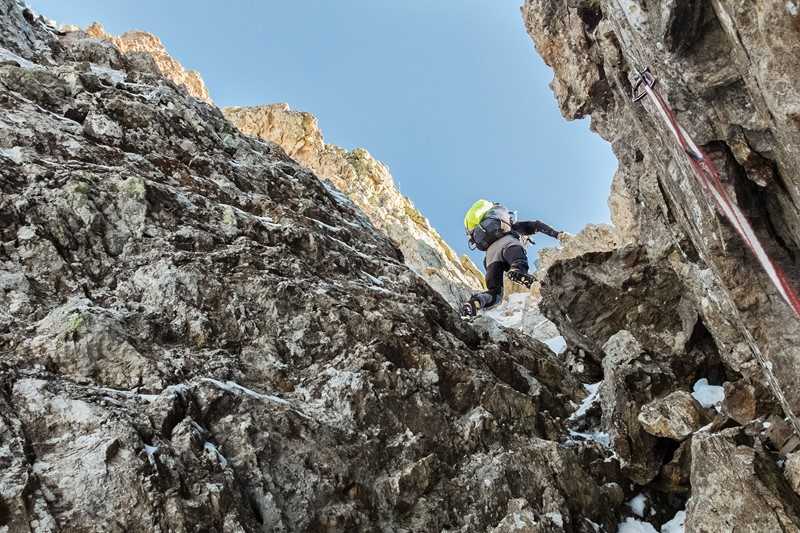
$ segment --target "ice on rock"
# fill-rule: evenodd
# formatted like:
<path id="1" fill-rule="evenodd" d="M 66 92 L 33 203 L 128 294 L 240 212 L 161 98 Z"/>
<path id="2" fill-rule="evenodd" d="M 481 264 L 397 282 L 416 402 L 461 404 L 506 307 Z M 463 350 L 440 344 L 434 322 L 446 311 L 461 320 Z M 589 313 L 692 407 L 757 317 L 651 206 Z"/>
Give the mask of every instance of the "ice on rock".
<path id="1" fill-rule="evenodd" d="M 582 384 L 588 393 L 576 411 L 570 416 L 569 420 L 574 421 L 585 415 L 588 410 L 598 401 L 600 389 L 602 381 L 592 384 Z M 591 431 L 581 432 L 570 430 L 569 433 L 572 440 L 585 440 L 596 442 L 605 448 L 611 449 L 611 443 L 610 436 L 607 432 L 599 431 Z M 616 455 L 612 449 L 612 457 Z"/>
<path id="2" fill-rule="evenodd" d="M 24 158 L 21 148 L 17 146 L 18 147 L 6 148 L 0 148 L 0 156 L 7 158 L 16 164 L 19 164 L 23 162 Z"/>
<path id="3" fill-rule="evenodd" d="M 560 334 L 555 325 L 540 313 L 537 301 L 527 292 L 512 294 L 502 303 L 484 312 L 483 315 L 489 317 L 505 328 L 517 329 L 545 343 L 555 354 L 562 354 L 567 348 L 566 341 Z"/>
<path id="4" fill-rule="evenodd" d="M 558 527 L 563 527 L 564 523 L 562 514 L 559 512 L 547 512 L 544 516 L 548 518 Z"/>
<path id="5" fill-rule="evenodd" d="M 544 341 L 548 346 L 554 353 L 559 354 L 563 353 L 567 347 L 566 341 L 563 336 L 558 336 Z"/>
<path id="6" fill-rule="evenodd" d="M 25 59 L 5 48 L 0 48 L 0 61 L 6 62 L 7 61 L 11 61 L 15 62 L 22 68 L 30 70 L 34 70 L 43 68 L 28 60 Z"/>
<path id="7" fill-rule="evenodd" d="M 618 525 L 617 533 L 659 533 L 652 524 L 647 522 L 630 517 Z M 685 529 L 686 513 L 684 510 L 678 512 L 671 520 L 663 524 L 660 529 L 660 533 L 684 533 Z M 643 513 L 643 508 L 646 497 L 640 494 L 627 504 L 633 508 L 631 504 L 639 498 L 641 498 L 641 508 Z M 635 513 L 637 509 L 633 509 Z"/>
<path id="8" fill-rule="evenodd" d="M 150 402 L 155 400 L 158 396 L 157 394 L 146 394 L 138 393 L 133 391 L 123 390 L 106 387 L 97 387 L 96 389 L 101 392 L 107 395 L 112 396 L 116 395 L 131 399 L 139 399 Z"/>
<path id="9" fill-rule="evenodd" d="M 276 396 L 263 394 L 257 392 L 242 386 L 237 383 L 230 381 L 223 382 L 210 378 L 201 378 L 200 382 L 208 382 L 221 389 L 232 394 L 237 395 L 242 394 L 256 399 L 265 400 L 285 405 L 291 405 L 288 401 Z"/>
<path id="10" fill-rule="evenodd" d="M 506 328 L 519 327 L 524 317 L 524 313 L 526 310 L 526 304 L 528 300 L 528 293 L 515 293 L 510 295 L 506 301 L 496 306 L 485 312 L 485 315 L 492 318 Z"/>
<path id="11" fill-rule="evenodd" d="M 222 455 L 217 446 L 207 440 L 204 444 L 204 450 L 211 456 L 213 460 L 219 463 L 222 468 L 227 467 L 228 463 L 227 459 Z"/>
<path id="12" fill-rule="evenodd" d="M 124 72 L 114 69 L 94 64 L 91 64 L 90 67 L 92 72 L 96 75 L 106 77 L 114 83 L 119 83 L 124 82 L 126 78 L 126 74 Z"/>
<path id="13" fill-rule="evenodd" d="M 148 460 L 151 465 L 156 466 L 155 455 L 159 452 L 159 447 L 146 444 L 144 446 L 144 451 L 147 456 Z"/>
<path id="14" fill-rule="evenodd" d="M 571 430 L 570 429 L 569 433 L 571 437 L 575 437 L 581 440 L 587 440 L 595 442 L 606 448 L 610 448 L 611 444 L 609 434 L 606 432 L 602 432 L 598 431 L 594 432 L 579 432 Z"/>

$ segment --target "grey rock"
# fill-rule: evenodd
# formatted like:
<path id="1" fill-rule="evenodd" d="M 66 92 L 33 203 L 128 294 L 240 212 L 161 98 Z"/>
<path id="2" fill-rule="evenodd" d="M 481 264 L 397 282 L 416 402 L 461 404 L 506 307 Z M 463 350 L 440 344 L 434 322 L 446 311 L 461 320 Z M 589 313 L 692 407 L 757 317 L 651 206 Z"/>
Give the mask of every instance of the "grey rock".
<path id="1" fill-rule="evenodd" d="M 800 494 L 800 452 L 794 452 L 789 454 L 786 458 L 784 466 L 784 474 L 792 489 L 796 494 Z"/>
<path id="2" fill-rule="evenodd" d="M 702 408 L 694 398 L 687 391 L 675 391 L 662 398 L 658 398 L 643 406 L 638 416 L 638 421 L 648 433 L 657 437 L 664 437 L 679 441 L 683 441 L 703 425 L 704 420 Z"/>
<path id="3" fill-rule="evenodd" d="M 743 209 L 771 258 L 788 272 L 790 285 L 800 287 L 798 272 L 800 213 L 797 208 L 800 155 L 796 115 L 800 94 L 796 5 L 792 2 L 721 0 L 702 2 L 666 0 L 644 4 L 625 0 L 558 2 L 527 0 L 522 9 L 524 23 L 543 59 L 554 69 L 554 93 L 566 119 L 591 116 L 592 128 L 611 144 L 620 162 L 610 203 L 623 234 L 645 248 L 647 257 L 661 268 L 671 269 L 683 285 L 682 297 L 689 301 L 714 340 L 727 367 L 766 387 L 778 384 L 784 410 L 800 410 L 797 357 L 800 324 L 736 234 L 720 217 L 696 180 L 689 164 L 652 107 L 630 101 L 635 68 L 650 67 L 659 80 L 659 89 L 676 112 L 679 121 L 716 163 L 728 192 Z M 760 367 L 752 346 L 766 358 Z M 646 336 L 636 333 L 641 342 L 647 344 Z"/>
<path id="4" fill-rule="evenodd" d="M 388 189 L 389 175 L 364 150 L 349 154 L 330 146 L 319 166 L 380 178 L 379 187 L 348 191 L 357 203 L 288 157 L 323 153 L 322 134 L 300 114 L 290 149 L 242 135 L 210 102 L 198 75 L 184 71 L 148 33 L 108 36 L 100 29 L 56 33 L 12 0 L 0 0 L 0 289 L 0 520 L 12 531 L 574 531 L 617 530 L 627 500 L 644 490 L 650 498 L 656 527 L 686 506 L 689 530 L 798 530 L 798 500 L 790 409 L 797 404 L 797 324 L 729 227 L 716 216 L 658 121 L 629 100 L 632 64 L 647 58 L 686 129 L 713 155 L 729 188 L 794 284 L 799 253 L 798 172 L 796 16 L 788 3 L 666 0 L 651 3 L 528 0 L 522 8 L 526 27 L 555 74 L 554 92 L 567 118 L 591 116 L 593 129 L 610 141 L 620 160 L 609 205 L 617 228 L 591 227 L 557 253 L 545 254 L 541 309 L 558 327 L 570 348 L 562 358 L 530 337 L 486 319 L 465 324 L 426 280 L 464 281 L 477 275 L 442 246 L 414 247 L 415 238 L 436 235 L 409 203 Z M 685 391 L 700 377 L 728 383 L 722 413 L 700 431 L 701 413 Z M 377 199 L 393 199 L 392 215 L 419 227 L 402 235 L 383 235 L 366 215 Z M 602 380 L 599 403 L 578 409 L 584 395 L 574 372 Z M 772 393 L 776 383 L 786 395 L 782 413 Z M 414 270 L 409 270 L 398 247 L 413 251 Z M 782 473 L 772 449 L 788 456 Z"/>
<path id="5" fill-rule="evenodd" d="M 658 361 L 645 351 L 631 333 L 623 330 L 611 337 L 603 348 L 607 355 L 603 362 L 604 380 L 600 390 L 602 414 L 602 427 L 608 431 L 612 447 L 620 459 L 621 466 L 628 477 L 640 485 L 646 485 L 657 476 L 665 457 L 656 448 L 656 437 L 646 431 L 638 421 L 641 407 L 672 387 L 675 379 L 668 365 Z"/>
<path id="6" fill-rule="evenodd" d="M 769 531 L 800 531 L 799 497 L 791 489 L 773 460 L 763 452 L 748 445 L 747 439 L 741 437 L 740 430 L 734 428 L 715 434 L 702 432 L 695 434 L 692 440 L 692 468 L 691 477 L 692 495 L 688 503 L 686 529 L 692 531 L 727 531 L 736 530 Z M 727 490 L 719 489 L 727 486 Z"/>
<path id="7" fill-rule="evenodd" d="M 796 504 L 774 474 L 774 460 L 758 446 L 791 451 L 800 401 L 798 354 L 800 323 L 730 225 L 723 220 L 698 182 L 687 159 L 649 102 L 632 103 L 631 88 L 637 70 L 648 66 L 658 78 L 658 88 L 685 129 L 716 163 L 725 189 L 744 212 L 770 257 L 787 272 L 789 284 L 798 289 L 800 147 L 797 115 L 800 98 L 800 64 L 797 2 L 718 0 L 706 2 L 664 0 L 652 2 L 616 0 L 554 2 L 527 0 L 522 7 L 523 21 L 541 56 L 554 70 L 553 91 L 566 119 L 590 117 L 592 129 L 610 143 L 619 161 L 608 205 L 623 241 L 641 249 L 632 265 L 616 259 L 632 256 L 626 249 L 567 260 L 552 266 L 542 288 L 542 308 L 572 344 L 604 364 L 603 422 L 615 442 L 628 443 L 616 450 L 626 468 L 639 467 L 638 483 L 649 479 L 657 461 L 621 420 L 645 403 L 676 390 L 689 390 L 692 380 L 715 374 L 731 393 L 713 423 L 680 446 L 650 486 L 672 494 L 692 492 L 687 530 L 708 531 L 753 530 L 796 530 Z M 670 369 L 674 382 L 646 401 L 630 403 L 619 380 L 608 376 L 628 373 L 635 358 L 609 361 L 612 346 L 616 359 L 626 343 L 605 344 L 621 330 L 629 331 L 660 368 L 655 377 Z M 652 269 L 641 285 L 632 273 Z M 638 294 L 636 301 L 627 300 L 623 285 Z M 691 482 L 685 478 L 690 454 Z M 643 449 L 639 461 L 629 451 Z M 744 429 L 719 430 L 740 423 Z M 653 385 L 639 387 L 649 394 Z M 759 430 L 764 418 L 771 424 Z"/>
<path id="8" fill-rule="evenodd" d="M 484 285 L 483 275 L 467 256 L 458 257 L 427 220 L 399 190 L 387 166 L 374 158 L 367 150 L 360 148 L 349 150 L 325 142 L 316 118 L 310 113 L 292 110 L 287 104 L 273 104 L 265 106 L 245 107 L 229 107 L 224 109 L 225 116 L 244 133 L 278 144 L 294 159 L 321 177 L 329 180 L 352 200 L 369 218 L 374 225 L 389 236 L 403 253 L 404 262 L 408 265 L 456 308 Z"/>
<path id="9" fill-rule="evenodd" d="M 546 316 L 555 322 L 570 344 L 580 347 L 597 356 L 602 357 L 602 347 L 617 331 L 630 330 L 642 347 L 653 352 L 679 354 L 684 352 L 695 324 L 697 315 L 678 278 L 670 267 L 661 262 L 649 261 L 645 248 L 628 246 L 611 252 L 595 252 L 556 262 L 548 271 L 542 286 L 542 299 L 540 307 Z"/>
<path id="10" fill-rule="evenodd" d="M 84 133 L 89 137 L 96 141 L 106 144 L 113 145 L 117 145 L 123 140 L 123 130 L 119 124 L 102 114 L 91 114 L 85 118 L 84 125 Z"/>
<path id="11" fill-rule="evenodd" d="M 687 493 L 690 489 L 691 463 L 691 448 L 692 443 L 691 438 L 683 441 L 674 453 L 671 459 L 663 466 L 659 475 L 655 482 L 655 486 L 660 491 L 668 493 Z"/>
<path id="12" fill-rule="evenodd" d="M 724 382 L 724 389 L 725 397 L 722 403 L 722 411 L 728 416 L 743 426 L 758 418 L 767 417 L 774 413 L 780 413 L 780 408 L 771 393 L 762 383 L 743 379 L 733 382 Z"/>

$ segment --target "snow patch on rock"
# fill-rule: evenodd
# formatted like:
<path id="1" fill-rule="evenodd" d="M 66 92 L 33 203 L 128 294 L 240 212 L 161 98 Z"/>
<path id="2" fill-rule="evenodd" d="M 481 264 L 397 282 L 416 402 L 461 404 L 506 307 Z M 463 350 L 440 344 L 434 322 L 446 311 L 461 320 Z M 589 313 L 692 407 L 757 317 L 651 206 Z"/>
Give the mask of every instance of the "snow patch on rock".
<path id="1" fill-rule="evenodd" d="M 617 533 L 659 533 L 650 523 L 638 520 L 631 517 L 627 517 L 624 522 L 620 523 L 617 530 Z"/>
<path id="2" fill-rule="evenodd" d="M 573 414 L 570 418 L 571 421 L 579 418 L 584 415 L 599 398 L 600 387 L 603 381 L 592 384 L 583 384 L 583 386 L 586 390 L 588 394 L 584 399 L 577 410 Z"/>
<path id="3" fill-rule="evenodd" d="M 710 385 L 707 378 L 703 378 L 694 383 L 692 396 L 705 408 L 714 407 L 718 407 L 725 398 L 724 388 L 721 386 Z"/>
<path id="4" fill-rule="evenodd" d="M 675 516 L 669 521 L 665 523 L 661 526 L 661 533 L 684 533 L 685 529 L 686 513 L 685 509 L 677 512 Z"/>
<path id="5" fill-rule="evenodd" d="M 628 501 L 626 505 L 631 508 L 632 512 L 638 516 L 643 518 L 647 498 L 644 494 L 640 493 L 629 501 Z"/>

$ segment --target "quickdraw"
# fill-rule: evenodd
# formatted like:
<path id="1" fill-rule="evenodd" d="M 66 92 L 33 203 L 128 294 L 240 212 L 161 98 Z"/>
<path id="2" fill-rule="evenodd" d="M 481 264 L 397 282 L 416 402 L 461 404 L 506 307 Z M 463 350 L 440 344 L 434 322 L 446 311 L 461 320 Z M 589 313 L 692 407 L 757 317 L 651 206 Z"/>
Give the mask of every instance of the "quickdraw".
<path id="1" fill-rule="evenodd" d="M 657 81 L 648 68 L 637 71 L 638 78 L 633 89 L 633 101 L 638 102 L 648 96 L 661 117 L 685 153 L 703 190 L 714 199 L 715 203 L 732 225 L 756 258 L 781 296 L 791 308 L 800 319 L 800 298 L 788 282 L 785 274 L 781 268 L 772 261 L 743 213 L 731 199 L 720 178 L 719 171 L 711 160 L 694 142 L 678 121 L 674 112 L 655 88 Z"/>

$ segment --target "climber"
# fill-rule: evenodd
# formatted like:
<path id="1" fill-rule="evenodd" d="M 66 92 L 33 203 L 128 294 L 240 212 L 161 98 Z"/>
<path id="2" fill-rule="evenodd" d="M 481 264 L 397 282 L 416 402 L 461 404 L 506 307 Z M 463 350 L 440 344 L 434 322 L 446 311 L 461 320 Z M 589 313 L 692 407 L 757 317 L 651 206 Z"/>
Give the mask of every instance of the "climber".
<path id="1" fill-rule="evenodd" d="M 521 236 L 527 236 L 539 232 L 561 240 L 566 233 L 557 231 L 540 221 L 516 221 L 516 214 L 499 204 L 479 199 L 466 213 L 464 223 L 471 249 L 476 249 L 487 252 L 484 258 L 485 276 L 487 290 L 474 295 L 462 306 L 461 315 L 467 317 L 475 316 L 479 309 L 486 309 L 498 303 L 502 299 L 503 283 L 503 273 L 508 271 L 508 276 L 511 281 L 530 287 L 534 279 L 528 272 L 529 267 L 526 250 Z"/>

